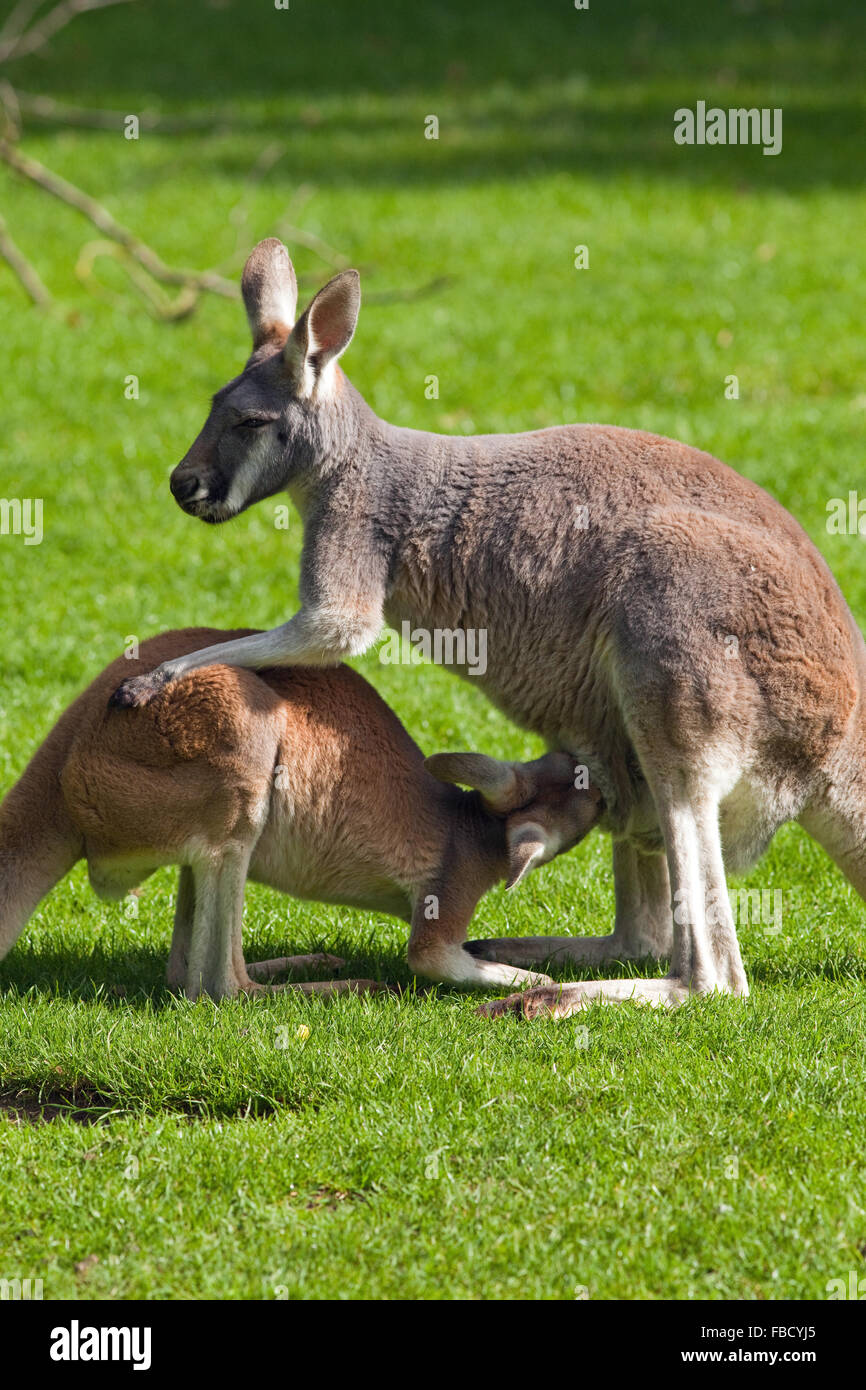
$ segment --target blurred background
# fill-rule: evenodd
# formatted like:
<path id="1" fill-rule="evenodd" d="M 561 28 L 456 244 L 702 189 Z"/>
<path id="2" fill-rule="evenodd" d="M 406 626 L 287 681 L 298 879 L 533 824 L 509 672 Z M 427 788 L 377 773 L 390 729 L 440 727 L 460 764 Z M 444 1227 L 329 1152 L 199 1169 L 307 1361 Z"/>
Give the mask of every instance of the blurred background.
<path id="1" fill-rule="evenodd" d="M 39 308 L 8 264 L 0 262 L 3 358 L 0 493 L 44 499 L 44 540 L 38 548 L 4 537 L 0 557 L 7 639 L 1 656 L 5 718 L 28 720 L 34 676 L 46 686 L 42 727 L 90 672 L 121 649 L 124 636 L 190 622 L 271 626 L 293 608 L 300 526 L 276 531 L 270 503 L 215 531 L 185 518 L 169 499 L 167 475 L 203 422 L 210 394 L 243 367 L 249 340 L 236 286 L 245 255 L 259 238 L 277 232 L 288 242 L 306 295 L 346 263 L 361 268 L 364 297 L 360 328 L 343 365 L 375 409 L 394 422 L 448 432 L 514 430 L 584 419 L 645 427 L 701 445 L 772 489 L 822 544 L 862 620 L 866 597 L 858 540 L 825 534 L 826 499 L 858 485 L 866 407 L 862 57 L 866 16 L 858 4 L 731 0 L 708 8 L 669 3 L 607 5 L 414 3 L 291 0 L 290 10 L 235 0 L 130 0 L 76 15 L 50 35 L 52 5 L 6 11 L 0 204 L 6 233 L 45 291 Z M 783 152 L 770 158 L 756 146 L 686 147 L 673 143 L 674 110 L 697 103 L 783 108 Z M 455 716 L 488 724 L 493 713 L 440 671 L 430 675 L 448 693 L 438 717 L 403 673 L 378 666 L 375 674 L 408 719 L 433 717 L 432 738 L 450 737 Z M 117 222 L 146 244 L 131 253 L 114 239 Z M 213 272 L 211 290 L 179 277 L 176 271 Z M 574 269 L 575 246 L 588 247 L 589 268 Z M 71 206 L 69 185 L 100 206 Z M 739 378 L 739 400 L 724 397 L 729 375 Z M 439 139 L 424 138 L 435 115 Z"/>

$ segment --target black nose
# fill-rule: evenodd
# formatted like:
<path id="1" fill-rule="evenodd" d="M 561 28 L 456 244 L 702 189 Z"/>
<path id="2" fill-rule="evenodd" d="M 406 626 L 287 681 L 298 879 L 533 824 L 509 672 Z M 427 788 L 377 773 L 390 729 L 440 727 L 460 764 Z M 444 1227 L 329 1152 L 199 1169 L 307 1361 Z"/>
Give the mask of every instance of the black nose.
<path id="1" fill-rule="evenodd" d="M 170 480 L 171 491 L 177 502 L 182 504 L 191 499 L 200 487 L 200 482 L 197 476 L 188 474 L 180 474 L 174 473 Z"/>

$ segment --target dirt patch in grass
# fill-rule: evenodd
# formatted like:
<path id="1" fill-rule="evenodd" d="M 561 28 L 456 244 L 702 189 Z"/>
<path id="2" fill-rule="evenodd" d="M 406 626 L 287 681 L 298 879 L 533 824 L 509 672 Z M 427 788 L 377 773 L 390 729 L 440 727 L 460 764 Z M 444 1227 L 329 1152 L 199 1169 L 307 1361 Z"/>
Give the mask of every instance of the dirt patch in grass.
<path id="1" fill-rule="evenodd" d="M 177 1115 L 189 1121 L 240 1119 L 259 1120 L 272 1118 L 284 1105 L 297 1110 L 297 1102 L 276 1097 L 248 1097 L 231 1107 L 217 1107 L 180 1098 L 169 1098 L 157 1107 L 149 1108 L 128 1098 L 123 1099 L 104 1092 L 96 1085 L 85 1080 L 56 1085 L 36 1084 L 29 1080 L 4 1079 L 0 1084 L 0 1124 L 4 1120 L 13 1125 L 50 1123 L 65 1118 L 83 1125 L 107 1124 L 112 1118 L 136 1113 Z"/>
<path id="2" fill-rule="evenodd" d="M 0 1090 L 0 1115 L 14 1125 L 50 1123 L 64 1116 L 80 1124 L 93 1125 L 105 1122 L 111 1114 L 118 1112 L 117 1100 L 86 1084 L 46 1089 L 26 1084 L 7 1083 Z"/>
<path id="3" fill-rule="evenodd" d="M 333 1211 L 345 1202 L 362 1202 L 366 1200 L 365 1194 L 358 1191 L 338 1189 L 327 1186 L 323 1186 L 312 1193 L 305 1204 L 308 1210 L 328 1209 Z"/>
<path id="4" fill-rule="evenodd" d="M 303 1193 L 294 1188 L 290 1191 L 286 1200 L 291 1203 L 301 1199 L 305 1208 L 310 1211 L 335 1210 L 345 1203 L 362 1203 L 368 1200 L 369 1194 L 358 1190 L 342 1189 L 326 1184 L 311 1192 Z"/>

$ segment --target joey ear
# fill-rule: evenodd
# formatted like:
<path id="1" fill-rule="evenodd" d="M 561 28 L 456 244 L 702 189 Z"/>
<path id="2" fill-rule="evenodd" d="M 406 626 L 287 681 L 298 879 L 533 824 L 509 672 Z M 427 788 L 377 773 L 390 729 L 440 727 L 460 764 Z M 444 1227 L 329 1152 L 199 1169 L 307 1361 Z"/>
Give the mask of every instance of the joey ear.
<path id="1" fill-rule="evenodd" d="M 434 754 L 424 760 L 426 768 L 438 781 L 466 786 L 479 791 L 492 809 L 502 812 L 512 809 L 518 804 L 520 788 L 513 765 L 479 753 L 466 752 Z"/>
<path id="2" fill-rule="evenodd" d="M 294 323 L 298 297 L 297 278 L 286 248 L 277 238 L 269 238 L 258 243 L 247 260 L 242 277 L 242 295 L 252 334 L 254 350 L 270 339 L 281 343 L 285 341 Z"/>
<path id="3" fill-rule="evenodd" d="M 292 375 L 304 381 L 309 367 L 316 377 L 328 363 L 342 355 L 351 341 L 357 324 L 361 299 L 359 273 L 355 270 L 346 270 L 333 277 L 317 294 L 299 320 L 284 346 L 284 359 Z"/>
<path id="4" fill-rule="evenodd" d="M 533 822 L 524 822 L 519 827 L 507 829 L 506 836 L 508 855 L 508 875 L 506 883 L 507 890 L 513 889 L 539 861 L 549 857 L 552 847 L 549 835 L 541 826 Z"/>

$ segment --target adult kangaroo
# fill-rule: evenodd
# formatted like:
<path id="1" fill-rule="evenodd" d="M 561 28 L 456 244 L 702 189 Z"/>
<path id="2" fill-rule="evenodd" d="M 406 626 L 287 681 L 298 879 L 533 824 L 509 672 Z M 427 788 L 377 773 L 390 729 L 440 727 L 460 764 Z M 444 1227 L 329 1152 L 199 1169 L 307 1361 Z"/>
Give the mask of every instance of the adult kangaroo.
<path id="1" fill-rule="evenodd" d="M 765 491 L 702 451 L 649 433 L 601 425 L 574 425 L 512 435 L 448 437 L 392 426 L 376 416 L 337 365 L 353 336 L 360 306 L 359 276 L 348 270 L 330 280 L 295 323 L 297 282 L 285 247 L 271 238 L 254 248 L 241 281 L 254 349 L 242 373 L 218 392 L 202 431 L 172 475 L 171 490 L 184 511 L 211 523 L 227 520 L 255 502 L 287 488 L 304 521 L 299 613 L 272 631 L 186 654 L 118 687 L 115 704 L 137 705 L 189 670 L 219 662 L 245 667 L 331 664 L 369 648 L 386 620 L 430 629 L 487 629 L 487 667 L 473 678 L 510 718 L 585 763 L 605 802 L 602 826 L 613 835 L 616 908 L 613 934 L 598 937 L 509 939 L 470 943 L 477 956 L 520 964 L 670 956 L 667 978 L 595 981 L 523 994 L 521 1007 L 566 1013 L 594 998 L 676 1004 L 695 992 L 749 992 L 726 890 L 724 866 L 741 871 L 758 858 L 781 823 L 797 818 L 824 846 L 862 895 L 866 892 L 866 781 L 863 640 L 827 565 L 796 521 Z"/>
<path id="2" fill-rule="evenodd" d="M 248 877 L 293 895 L 392 913 L 412 924 L 407 957 L 412 970 L 431 979 L 479 987 L 551 982 L 550 977 L 479 959 L 462 949 L 468 923 L 481 896 L 502 877 L 514 888 L 533 867 L 576 845 L 599 819 L 599 790 L 576 788 L 574 762 L 563 752 L 551 752 L 530 763 L 503 762 L 479 753 L 441 753 L 425 758 L 395 714 L 360 675 L 349 667 L 274 669 L 257 673 L 218 665 L 188 674 L 169 694 L 131 715 L 105 709 L 127 657 L 110 664 L 65 712 L 0 805 L 0 959 L 10 949 L 36 905 L 80 858 L 86 858 L 92 887 L 102 898 L 122 898 L 163 864 L 181 866 L 167 982 L 193 998 L 204 992 L 215 999 L 271 988 L 326 994 L 383 988 L 370 980 L 332 980 L 274 986 L 264 983 L 287 971 L 344 964 L 329 954 L 294 956 L 246 964 L 242 943 L 243 898 Z M 201 647 L 252 633 L 196 629 L 163 633 L 143 643 L 134 660 L 144 671 Z"/>

